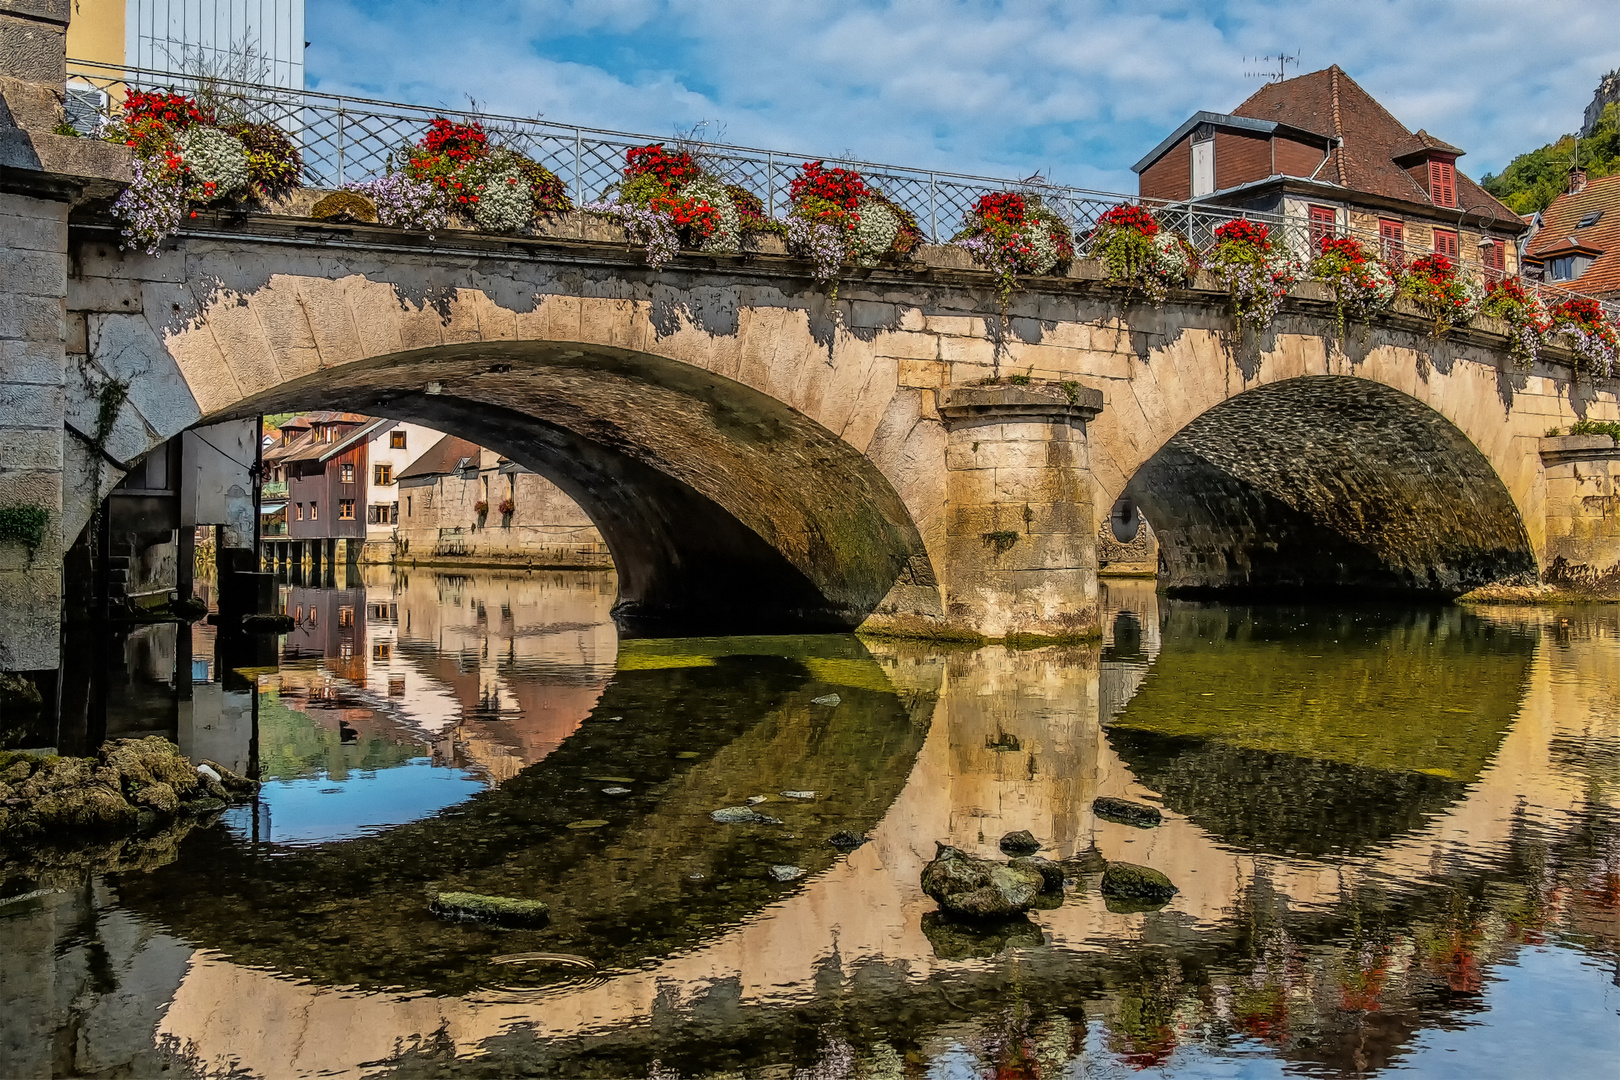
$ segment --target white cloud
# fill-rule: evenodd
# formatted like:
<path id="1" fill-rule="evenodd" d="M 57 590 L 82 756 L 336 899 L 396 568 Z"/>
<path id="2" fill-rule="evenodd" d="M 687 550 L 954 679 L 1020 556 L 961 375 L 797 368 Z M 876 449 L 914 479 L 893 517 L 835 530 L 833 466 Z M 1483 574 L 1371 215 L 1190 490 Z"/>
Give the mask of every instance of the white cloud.
<path id="1" fill-rule="evenodd" d="M 521 3 L 327 0 L 309 10 L 310 70 L 324 89 L 347 89 L 430 104 L 464 106 L 469 95 L 491 110 L 663 136 L 702 119 L 722 125 L 733 142 L 1009 177 L 1042 169 L 1055 179 L 1090 187 L 1134 190 L 1129 164 L 1194 110 L 1232 108 L 1261 84 L 1244 76 L 1246 56 L 1283 47 L 1301 52 L 1303 71 L 1339 63 L 1410 128 L 1422 127 L 1470 151 L 1464 162 L 1476 176 L 1575 127 L 1600 73 L 1616 63 L 1614 6 L 1597 0 L 1439 2 L 1435 0 L 1272 3 L 1242 0 L 1204 7 L 1152 2 L 915 2 L 595 0 Z"/>

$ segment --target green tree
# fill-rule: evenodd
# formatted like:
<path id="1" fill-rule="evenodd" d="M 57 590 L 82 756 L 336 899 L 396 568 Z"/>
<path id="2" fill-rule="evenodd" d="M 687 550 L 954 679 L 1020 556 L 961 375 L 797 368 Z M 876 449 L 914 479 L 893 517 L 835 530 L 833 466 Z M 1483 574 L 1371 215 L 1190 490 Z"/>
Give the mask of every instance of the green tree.
<path id="1" fill-rule="evenodd" d="M 1620 103 L 1610 103 L 1603 111 L 1592 135 L 1586 138 L 1566 134 L 1554 143 L 1518 156 L 1498 175 L 1486 174 L 1480 185 L 1518 213 L 1525 214 L 1544 209 L 1567 187 L 1567 172 L 1577 158 L 1592 179 L 1620 172 Z"/>

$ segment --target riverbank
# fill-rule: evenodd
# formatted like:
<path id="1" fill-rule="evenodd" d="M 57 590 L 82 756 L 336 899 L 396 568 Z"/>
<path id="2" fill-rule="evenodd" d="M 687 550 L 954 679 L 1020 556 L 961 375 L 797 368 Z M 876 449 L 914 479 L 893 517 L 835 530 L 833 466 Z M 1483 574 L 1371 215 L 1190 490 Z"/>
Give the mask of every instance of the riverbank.
<path id="1" fill-rule="evenodd" d="M 1465 605 L 1562 606 L 1586 604 L 1620 604 L 1620 592 L 1576 590 L 1554 585 L 1542 584 L 1527 586 L 1497 585 L 1484 586 L 1457 597 L 1455 603 Z"/>

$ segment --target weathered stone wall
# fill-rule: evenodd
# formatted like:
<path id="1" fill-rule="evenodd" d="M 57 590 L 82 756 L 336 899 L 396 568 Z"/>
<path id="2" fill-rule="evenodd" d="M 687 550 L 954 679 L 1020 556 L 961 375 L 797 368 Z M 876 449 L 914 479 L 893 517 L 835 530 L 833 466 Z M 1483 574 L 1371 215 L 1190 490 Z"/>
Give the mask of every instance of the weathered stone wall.
<path id="1" fill-rule="evenodd" d="M 951 249 L 927 249 L 925 271 L 883 269 L 843 286 L 836 311 L 792 259 L 760 254 L 649 273 L 636 255 L 595 235 L 515 244 L 462 235 L 454 250 L 390 230 L 332 229 L 317 242 L 272 218 L 247 235 L 188 238 L 160 260 L 124 253 L 91 231 L 78 242 L 71 302 L 81 298 L 93 344 L 79 363 L 89 373 L 124 365 L 165 390 L 130 406 L 129 435 L 216 416 L 342 400 L 350 407 L 437 425 L 487 444 L 553 478 L 599 525 L 621 568 L 626 600 L 654 615 L 730 593 L 840 622 L 910 613 L 948 624 L 951 594 L 952 514 L 972 493 L 952 483 L 940 396 L 1000 374 L 1101 390 L 1104 407 L 1085 431 L 1090 507 L 1109 505 L 1153 455 L 1201 414 L 1248 390 L 1326 374 L 1383 385 L 1448 423 L 1489 462 L 1467 482 L 1504 488 L 1522 523 L 1503 543 L 1544 550 L 1546 492 L 1538 460 L 1526 451 L 1549 425 L 1615 412 L 1608 386 L 1571 403 L 1567 369 L 1550 364 L 1523 373 L 1511 367 L 1490 327 L 1437 341 L 1411 316 L 1337 338 L 1326 296 L 1308 285 L 1262 339 L 1234 335 L 1220 295 L 1191 293 L 1161 308 L 1124 303 L 1082 263 L 1068 280 L 1029 283 L 1002 322 L 985 278 Z M 1312 439 L 1308 424 L 1278 430 L 1277 461 L 1295 460 Z M 1422 468 L 1400 440 L 1361 455 L 1402 458 L 1407 477 Z M 1313 468 L 1331 471 L 1339 459 L 1318 453 Z M 1451 491 L 1464 504 L 1497 496 Z"/>
<path id="2" fill-rule="evenodd" d="M 1608 435 L 1547 437 L 1540 441 L 1540 458 L 1545 468 L 1548 493 L 1547 548 L 1544 578 L 1548 583 L 1613 595 L 1620 594 L 1620 446 Z"/>
<path id="3" fill-rule="evenodd" d="M 31 551 L 22 543 L 0 539 L 0 607 L 8 627 L 0 635 L 0 671 L 55 668 L 58 654 L 57 620 L 61 604 L 61 562 L 63 547 L 63 449 L 67 204 L 61 201 L 0 192 L 0 265 L 5 284 L 0 290 L 0 425 L 0 510 L 42 510 L 50 515 L 43 542 Z"/>

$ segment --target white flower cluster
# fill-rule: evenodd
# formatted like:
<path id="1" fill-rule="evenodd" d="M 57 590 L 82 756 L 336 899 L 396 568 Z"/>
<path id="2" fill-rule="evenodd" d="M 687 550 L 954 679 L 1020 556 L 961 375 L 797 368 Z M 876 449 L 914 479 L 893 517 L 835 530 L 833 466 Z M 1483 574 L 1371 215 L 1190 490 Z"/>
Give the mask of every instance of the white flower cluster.
<path id="1" fill-rule="evenodd" d="M 1037 275 L 1048 275 L 1056 269 L 1060 258 L 1058 246 L 1052 235 L 1052 223 L 1040 216 L 1027 221 L 1021 232 L 1022 238 L 1032 251 L 1027 260 L 1027 273 Z"/>
<path id="2" fill-rule="evenodd" d="M 188 195 L 199 201 L 212 201 L 230 196 L 246 188 L 251 178 L 246 148 L 240 139 L 218 128 L 196 124 L 179 133 L 176 141 L 180 155 L 191 175 L 192 183 Z"/>
<path id="3" fill-rule="evenodd" d="M 1163 281 L 1179 283 L 1185 282 L 1192 272 L 1192 260 L 1188 249 L 1181 241 L 1179 235 L 1167 229 L 1162 228 L 1151 240 L 1156 253 L 1154 270 Z"/>
<path id="4" fill-rule="evenodd" d="M 1387 305 L 1392 302 L 1398 290 L 1398 283 L 1381 261 L 1370 261 L 1367 265 L 1366 274 L 1371 286 L 1369 300 L 1376 305 Z"/>
<path id="5" fill-rule="evenodd" d="M 856 260 L 864 264 L 871 263 L 889 251 L 898 236 L 901 224 L 899 217 L 885 204 L 876 200 L 866 199 L 859 202 L 857 210 L 859 218 L 850 238 Z"/>
<path id="6" fill-rule="evenodd" d="M 700 251 L 732 253 L 739 250 L 741 243 L 741 220 L 734 201 L 724 184 L 714 177 L 703 175 L 684 186 L 678 194 L 687 199 L 700 199 L 707 202 L 718 212 L 718 224 L 714 232 L 699 244 Z"/>
<path id="7" fill-rule="evenodd" d="M 493 232 L 508 232 L 520 229 L 527 225 L 533 215 L 534 203 L 527 175 L 515 168 L 507 168 L 491 173 L 483 184 L 473 216 L 479 228 Z"/>

